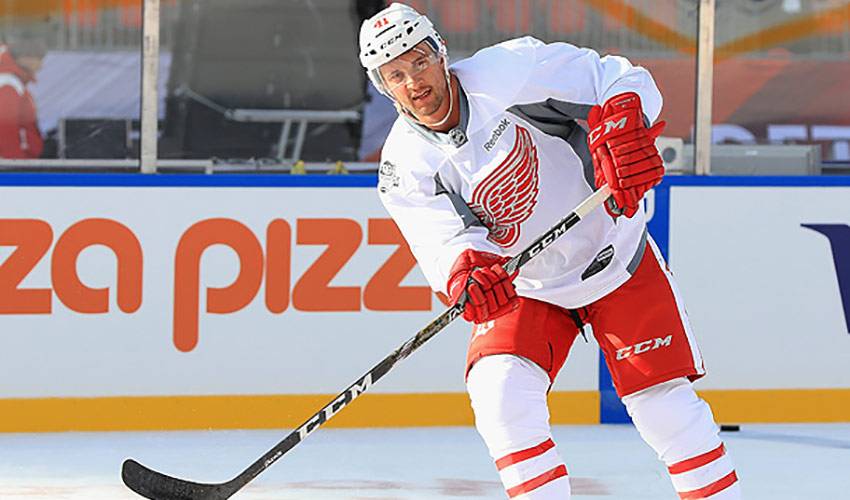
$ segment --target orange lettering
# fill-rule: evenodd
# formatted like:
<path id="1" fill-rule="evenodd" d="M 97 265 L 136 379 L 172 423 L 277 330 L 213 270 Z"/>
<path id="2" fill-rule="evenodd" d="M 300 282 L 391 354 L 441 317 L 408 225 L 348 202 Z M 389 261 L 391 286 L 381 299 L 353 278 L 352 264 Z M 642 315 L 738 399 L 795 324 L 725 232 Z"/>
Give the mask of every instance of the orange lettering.
<path id="1" fill-rule="evenodd" d="M 273 313 L 282 313 L 287 309 L 289 301 L 289 291 L 291 280 L 291 227 L 284 219 L 275 219 L 268 225 L 266 243 L 266 305 L 268 310 Z"/>
<path id="2" fill-rule="evenodd" d="M 67 308 L 80 313 L 105 313 L 109 311 L 108 296 L 109 288 L 91 288 L 82 283 L 77 272 L 77 260 L 80 254 L 85 248 L 95 245 L 104 245 L 111 249 L 117 257 L 117 303 L 121 311 L 128 313 L 135 312 L 141 305 L 142 291 L 143 259 L 141 245 L 132 231 L 122 224 L 108 219 L 87 219 L 76 223 L 68 228 L 57 241 L 53 251 L 51 266 L 51 273 L 54 289 L 58 298 Z"/>
<path id="3" fill-rule="evenodd" d="M 449 307 L 453 305 L 453 303 L 450 298 L 445 293 L 441 292 L 435 292 L 435 294 L 442 304 L 446 306 L 447 307 Z"/>
<path id="4" fill-rule="evenodd" d="M 378 311 L 426 311 L 431 309 L 431 299 L 430 288 L 426 286 L 400 286 L 401 282 L 415 266 L 416 262 L 405 240 L 395 223 L 390 219 L 369 219 L 368 224 L 368 244 L 373 245 L 397 245 L 398 248 L 370 279 L 364 290 L 364 304 L 367 309 Z"/>
<path id="5" fill-rule="evenodd" d="M 223 244 L 235 251 L 240 261 L 240 271 L 232 284 L 224 288 L 207 287 L 207 312 L 216 313 L 228 313 L 238 311 L 250 303 L 256 295 L 261 284 L 263 271 L 263 251 L 261 245 L 249 228 L 237 221 L 230 219 L 218 218 L 201 221 L 191 226 L 183 235 L 178 244 L 175 257 L 174 324 L 173 340 L 176 347 L 183 352 L 191 351 L 197 344 L 198 338 L 200 279 L 200 259 L 205 250 L 214 244 Z"/>
<path id="6" fill-rule="evenodd" d="M 53 233 L 49 224 L 45 221 L 33 219 L 0 219 L 0 246 L 18 246 L 0 266 L 0 314 L 49 314 L 51 310 L 51 300 L 52 296 L 50 288 L 41 288 L 19 289 L 18 286 L 45 254 L 49 248 L 53 238 Z"/>
<path id="7" fill-rule="evenodd" d="M 327 248 L 297 282 L 292 293 L 292 300 L 294 308 L 304 311 L 356 311 L 361 310 L 360 287 L 332 287 L 328 285 L 354 254 L 358 248 L 362 239 L 362 230 L 359 223 L 350 219 L 298 219 L 297 224 L 297 243 L 307 245 L 327 244 Z"/>

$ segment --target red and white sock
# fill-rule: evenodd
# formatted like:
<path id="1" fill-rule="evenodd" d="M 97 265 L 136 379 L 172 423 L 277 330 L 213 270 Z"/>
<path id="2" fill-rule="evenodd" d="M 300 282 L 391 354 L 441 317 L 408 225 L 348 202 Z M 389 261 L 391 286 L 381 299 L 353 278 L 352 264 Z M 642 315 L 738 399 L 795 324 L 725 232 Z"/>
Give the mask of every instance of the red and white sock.
<path id="1" fill-rule="evenodd" d="M 718 435 L 719 430 L 709 407 L 694 391 L 690 382 L 684 378 L 678 378 L 623 397 L 623 401 L 644 441 L 652 447 L 667 467 L 675 490 L 682 500 L 693 500 L 707 498 L 714 500 L 740 500 L 741 488 L 734 465 Z"/>
<path id="2" fill-rule="evenodd" d="M 709 451 L 672 464 L 668 466 L 668 471 L 675 489 L 682 500 L 688 500 L 708 498 L 715 500 L 740 497 L 737 475 L 734 466 L 726 453 L 725 446 L 722 444 Z"/>
<path id="3" fill-rule="evenodd" d="M 498 470 L 508 498 L 527 500 L 568 500 L 571 494 L 567 468 L 558 454 L 551 437 L 546 396 L 550 382 L 548 375 L 537 365 L 525 359 L 510 355 L 494 355 L 482 358 L 471 369 L 467 379 L 467 387 L 476 419 L 476 427 L 485 442 Z"/>
<path id="4" fill-rule="evenodd" d="M 537 499 L 562 498 L 564 488 L 569 488 L 568 474 L 566 466 L 554 450 L 555 444 L 550 438 L 536 446 L 505 455 L 495 461 L 501 479 L 509 498 Z M 551 482 L 564 478 L 554 487 L 547 487 Z"/>

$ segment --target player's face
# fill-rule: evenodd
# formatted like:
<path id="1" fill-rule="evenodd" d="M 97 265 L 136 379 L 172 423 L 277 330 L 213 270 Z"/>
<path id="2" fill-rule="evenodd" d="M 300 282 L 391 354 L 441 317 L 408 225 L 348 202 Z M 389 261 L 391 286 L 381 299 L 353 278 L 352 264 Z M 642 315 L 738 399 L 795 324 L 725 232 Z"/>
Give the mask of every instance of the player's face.
<path id="1" fill-rule="evenodd" d="M 442 60 L 431 48 L 426 42 L 422 42 L 412 49 L 379 68 L 385 85 L 394 98 L 420 121 L 426 124 L 430 122 L 436 122 L 444 118 L 447 112 L 449 104 L 447 97 L 448 93 L 448 87 Z"/>

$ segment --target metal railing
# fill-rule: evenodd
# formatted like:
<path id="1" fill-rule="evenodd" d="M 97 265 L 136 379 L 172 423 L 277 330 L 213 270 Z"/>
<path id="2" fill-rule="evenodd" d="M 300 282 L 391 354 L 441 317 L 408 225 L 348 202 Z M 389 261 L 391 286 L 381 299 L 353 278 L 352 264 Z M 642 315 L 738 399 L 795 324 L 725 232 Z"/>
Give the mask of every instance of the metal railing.
<path id="1" fill-rule="evenodd" d="M 376 173 L 379 167 L 375 162 L 317 162 L 285 161 L 275 158 L 225 160 L 225 159 L 210 158 L 206 159 L 157 159 L 155 171 L 162 173 L 271 173 L 294 174 L 319 174 Z M 118 172 L 137 173 L 142 171 L 137 159 L 20 159 L 12 160 L 0 158 L 0 172 Z"/>

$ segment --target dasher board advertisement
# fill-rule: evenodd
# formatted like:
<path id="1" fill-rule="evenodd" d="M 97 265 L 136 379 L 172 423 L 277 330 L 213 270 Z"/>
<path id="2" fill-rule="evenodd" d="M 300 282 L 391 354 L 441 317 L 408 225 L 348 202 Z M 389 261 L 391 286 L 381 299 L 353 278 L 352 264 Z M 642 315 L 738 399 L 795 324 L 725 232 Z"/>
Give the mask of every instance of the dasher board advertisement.
<path id="1" fill-rule="evenodd" d="M 4 340 L 0 405 L 24 420 L 41 416 L 35 405 L 50 405 L 51 411 L 65 414 L 100 403 L 131 427 L 146 428 L 145 420 L 122 408 L 143 409 L 159 426 L 210 427 L 200 411 L 188 416 L 190 407 L 236 408 L 232 401 L 247 401 L 248 408 L 285 407 L 282 415 L 234 417 L 243 426 L 290 426 L 322 405 L 320 396 L 337 393 L 425 326 L 446 308 L 427 285 L 401 235 L 377 199 L 374 176 L 272 176 L 6 175 L 0 179 L 0 317 Z M 471 326 L 459 319 L 378 383 L 350 411 L 364 408 L 382 417 L 363 421 L 387 424 L 471 424 L 464 384 L 464 362 Z M 594 344 L 578 345 L 554 389 L 553 397 L 570 400 L 574 408 L 561 420 L 588 423 L 598 420 L 598 353 Z M 411 404 L 433 409 L 420 415 L 393 418 Z"/>

